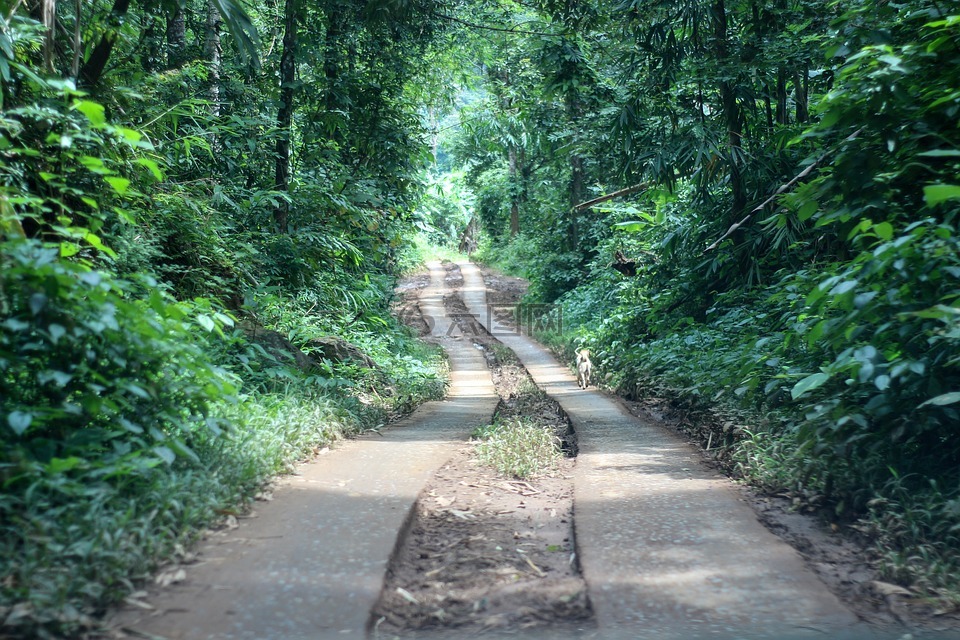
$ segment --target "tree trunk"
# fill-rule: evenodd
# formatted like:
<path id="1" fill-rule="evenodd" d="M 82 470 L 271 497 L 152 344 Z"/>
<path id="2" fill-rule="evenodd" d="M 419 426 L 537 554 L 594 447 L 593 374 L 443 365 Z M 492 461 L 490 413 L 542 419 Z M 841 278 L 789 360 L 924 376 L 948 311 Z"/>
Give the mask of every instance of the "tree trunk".
<path id="1" fill-rule="evenodd" d="M 774 116 L 773 112 L 771 94 L 769 80 L 764 85 L 764 105 L 768 134 L 772 134 L 774 127 Z"/>
<path id="2" fill-rule="evenodd" d="M 746 195 L 740 167 L 740 160 L 743 155 L 741 144 L 743 125 L 743 117 L 741 107 L 737 101 L 733 82 L 725 76 L 731 67 L 727 37 L 727 21 L 724 0 L 715 0 L 713 7 L 714 32 L 716 57 L 724 79 L 719 82 L 719 89 L 723 119 L 727 132 L 729 176 L 732 194 L 731 220 L 738 219 L 746 205 Z"/>
<path id="3" fill-rule="evenodd" d="M 276 144 L 276 157 L 275 188 L 279 191 L 289 192 L 291 156 L 291 141 L 295 94 L 298 18 L 299 7 L 298 0 L 285 0 L 284 11 L 284 30 L 280 68 L 280 106 L 278 112 L 278 136 Z M 274 218 L 280 233 L 286 233 L 288 225 L 289 203 L 282 199 L 274 211 Z"/>
<path id="4" fill-rule="evenodd" d="M 513 238 L 519 233 L 519 193 L 520 189 L 517 166 L 517 150 L 515 145 L 510 144 L 509 149 L 509 159 L 508 168 L 510 195 L 510 237 Z"/>
<path id="5" fill-rule="evenodd" d="M 206 27 L 204 46 L 205 59 L 209 67 L 208 84 L 207 92 L 211 103 L 210 114 L 215 118 L 220 116 L 220 81 L 222 50 L 221 45 L 221 34 L 222 18 L 213 0 L 208 0 Z"/>
<path id="6" fill-rule="evenodd" d="M 208 66 L 207 93 L 210 104 L 209 109 L 210 116 L 215 121 L 221 116 L 220 94 L 221 64 L 222 59 L 221 34 L 222 18 L 213 0 L 208 0 L 204 44 L 204 57 Z M 214 160 L 220 157 L 223 149 L 215 126 L 210 133 L 211 144 Z"/>
<path id="7" fill-rule="evenodd" d="M 79 82 L 82 86 L 91 87 L 98 84 L 119 34 L 120 28 L 130 5 L 130 0 L 115 0 L 113 7 L 107 21 L 107 28 L 90 56 L 79 71 Z"/>
<path id="8" fill-rule="evenodd" d="M 73 58 L 71 66 L 71 77 L 77 78 L 79 74 L 81 56 L 82 52 L 81 43 L 81 16 L 83 0 L 76 0 L 75 11 L 75 24 L 73 38 Z"/>
<path id="9" fill-rule="evenodd" d="M 805 65 L 801 73 L 796 74 L 794 78 L 795 90 L 795 104 L 797 123 L 803 123 L 807 122 L 809 118 L 807 89 L 808 87 L 808 72 Z"/>
<path id="10" fill-rule="evenodd" d="M 46 72 L 51 74 L 55 73 L 55 67 L 54 62 L 56 47 L 56 0 L 42 0 L 42 22 L 45 30 L 43 46 L 43 65 Z M 79 14 L 76 19 L 79 21 Z"/>
<path id="11" fill-rule="evenodd" d="M 789 124 L 789 120 L 787 103 L 786 76 L 786 69 L 783 67 L 779 67 L 777 73 L 776 98 L 777 107 L 776 112 L 776 122 L 783 125 Z"/>
<path id="12" fill-rule="evenodd" d="M 176 4 L 173 14 L 168 17 L 166 34 L 167 46 L 167 69 L 179 69 L 186 61 L 186 35 L 185 16 L 182 8 Z"/>

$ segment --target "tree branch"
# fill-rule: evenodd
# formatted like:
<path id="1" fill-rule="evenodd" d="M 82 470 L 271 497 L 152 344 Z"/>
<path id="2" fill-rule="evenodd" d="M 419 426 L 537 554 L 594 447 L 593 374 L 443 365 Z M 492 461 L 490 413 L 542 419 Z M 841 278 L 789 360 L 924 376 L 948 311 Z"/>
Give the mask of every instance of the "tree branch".
<path id="1" fill-rule="evenodd" d="M 594 199 L 574 205 L 574 211 L 578 213 L 590 208 L 597 204 L 619 197 L 626 196 L 648 188 L 650 182 L 646 182 L 628 187 Z"/>
<path id="2" fill-rule="evenodd" d="M 759 205 L 753 208 L 744 218 L 730 226 L 722 236 L 703 251 L 704 254 L 711 251 L 719 246 L 722 241 L 729 237 L 745 224 L 750 221 L 753 215 L 763 210 L 766 206 L 809 174 L 827 158 L 833 154 L 841 144 L 854 140 L 864 130 L 863 126 L 842 141 L 837 147 L 824 154 L 787 183 L 782 185 L 768 198 Z"/>
<path id="3" fill-rule="evenodd" d="M 479 24 L 470 22 L 448 15 L 435 12 L 430 13 L 435 17 L 451 21 L 473 28 L 493 31 L 507 33 L 527 35 L 535 35 L 553 37 L 563 37 L 559 34 L 542 32 L 512 29 Z"/>

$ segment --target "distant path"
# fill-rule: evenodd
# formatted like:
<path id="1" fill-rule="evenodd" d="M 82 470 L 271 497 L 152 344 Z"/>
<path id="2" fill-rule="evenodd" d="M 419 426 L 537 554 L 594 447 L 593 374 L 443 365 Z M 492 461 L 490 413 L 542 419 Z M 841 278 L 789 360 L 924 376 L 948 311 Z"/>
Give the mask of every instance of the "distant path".
<path id="1" fill-rule="evenodd" d="M 577 433 L 579 448 L 575 477 L 575 529 L 580 560 L 599 627 L 599 639 L 698 640 L 704 638 L 808 638 L 871 637 L 856 626 L 857 618 L 833 596 L 794 550 L 762 526 L 751 509 L 738 496 L 727 479 L 704 467 L 692 448 L 675 433 L 633 417 L 618 401 L 597 390 L 580 390 L 568 367 L 558 363 L 543 347 L 510 328 L 497 325 L 487 308 L 485 283 L 475 264 L 459 263 L 464 280 L 462 295 L 468 308 L 495 337 L 515 352 L 538 385 L 565 408 Z"/>
<path id="2" fill-rule="evenodd" d="M 452 382 L 447 400 L 425 403 L 410 416 L 383 432 L 337 445 L 336 450 L 302 467 L 275 492 L 273 501 L 256 503 L 256 518 L 240 519 L 240 527 L 222 537 L 213 536 L 199 547 L 199 564 L 187 565 L 185 582 L 161 590 L 147 601 L 156 611 L 131 610 L 123 611 L 114 622 L 143 634 L 187 640 L 320 640 L 328 638 L 362 638 L 382 585 L 387 563 L 414 502 L 429 477 L 459 448 L 475 427 L 489 422 L 498 400 L 485 361 L 471 341 L 446 337 L 451 327 L 443 306 L 445 272 L 438 263 L 431 263 L 431 286 L 420 295 L 423 313 L 431 324 L 432 336 L 448 351 Z"/>

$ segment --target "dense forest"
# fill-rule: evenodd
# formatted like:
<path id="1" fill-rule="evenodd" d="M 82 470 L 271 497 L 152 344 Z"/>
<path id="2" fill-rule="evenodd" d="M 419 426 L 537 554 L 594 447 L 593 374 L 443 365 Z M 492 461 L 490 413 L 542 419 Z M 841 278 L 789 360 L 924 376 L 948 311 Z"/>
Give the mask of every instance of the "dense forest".
<path id="1" fill-rule="evenodd" d="M 588 346 L 606 386 L 628 397 L 658 396 L 717 422 L 701 432 L 731 471 L 863 535 L 888 580 L 960 604 L 960 443 L 953 433 L 960 422 L 960 128 L 960 11 L 949 3 L 776 0 L 546 0 L 473 3 L 426 0 L 331 0 L 242 3 L 238 0 L 7 0 L 0 3 L 0 483 L 0 635 L 76 635 L 134 589 L 165 558 L 184 554 L 205 525 L 243 509 L 268 479 L 336 438 L 379 427 L 444 390 L 443 357 L 390 315 L 397 275 L 416 270 L 428 253 L 472 243 L 467 229 L 480 229 L 475 258 L 531 279 L 530 307 L 549 314 L 538 337 L 564 355 Z"/>

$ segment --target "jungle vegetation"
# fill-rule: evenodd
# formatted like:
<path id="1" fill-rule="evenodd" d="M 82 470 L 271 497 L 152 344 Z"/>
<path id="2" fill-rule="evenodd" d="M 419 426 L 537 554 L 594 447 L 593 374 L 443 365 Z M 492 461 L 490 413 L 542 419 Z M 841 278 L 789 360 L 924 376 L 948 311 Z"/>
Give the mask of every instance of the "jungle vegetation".
<path id="1" fill-rule="evenodd" d="M 531 279 L 530 303 L 553 306 L 553 331 L 539 334 L 562 354 L 587 344 L 606 385 L 628 396 L 657 395 L 728 417 L 717 442 L 732 469 L 761 488 L 787 493 L 868 538 L 886 578 L 958 604 L 960 505 L 960 301 L 960 175 L 960 15 L 950 3 L 780 0 L 503 0 L 481 3 L 426 0 L 138 0 L 8 0 L 0 2 L 0 597 L 1 633 L 26 637 L 78 635 L 166 559 L 184 553 L 201 528 L 242 508 L 271 476 L 335 438 L 375 427 L 443 390 L 443 360 L 389 315 L 394 279 L 419 264 L 428 244 L 456 247 L 471 218 L 480 229 L 479 258 Z M 346 338 L 373 360 L 327 358 L 318 339 Z M 306 366 L 256 338 L 273 331 L 312 359 Z"/>

